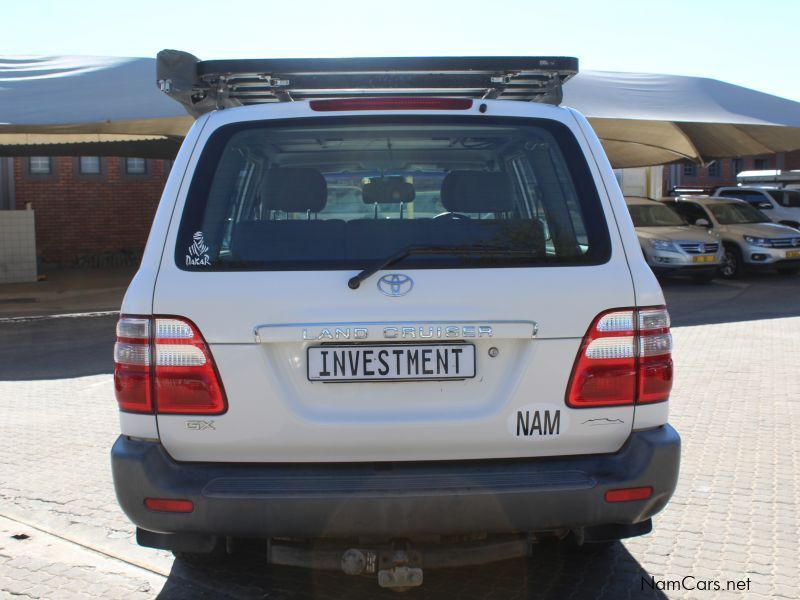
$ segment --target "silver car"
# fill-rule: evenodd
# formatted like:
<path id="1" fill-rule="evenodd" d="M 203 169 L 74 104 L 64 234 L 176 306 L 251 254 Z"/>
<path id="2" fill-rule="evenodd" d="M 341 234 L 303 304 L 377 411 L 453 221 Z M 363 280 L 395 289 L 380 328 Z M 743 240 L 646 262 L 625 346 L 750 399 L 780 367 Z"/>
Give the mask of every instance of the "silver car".
<path id="1" fill-rule="evenodd" d="M 704 196 L 684 196 L 662 200 L 668 205 L 676 209 L 689 223 L 709 229 L 719 235 L 724 247 L 724 263 L 721 275 L 730 278 L 738 277 L 747 269 L 775 268 L 781 274 L 792 275 L 800 271 L 800 234 L 796 229 L 773 222 L 763 213 L 745 201 L 728 198 Z"/>
<path id="2" fill-rule="evenodd" d="M 690 226 L 679 213 L 657 201 L 640 197 L 626 197 L 626 202 L 644 255 L 652 270 L 658 275 L 689 275 L 697 281 L 710 281 L 717 273 L 723 263 L 724 253 L 718 236 L 711 232 Z"/>

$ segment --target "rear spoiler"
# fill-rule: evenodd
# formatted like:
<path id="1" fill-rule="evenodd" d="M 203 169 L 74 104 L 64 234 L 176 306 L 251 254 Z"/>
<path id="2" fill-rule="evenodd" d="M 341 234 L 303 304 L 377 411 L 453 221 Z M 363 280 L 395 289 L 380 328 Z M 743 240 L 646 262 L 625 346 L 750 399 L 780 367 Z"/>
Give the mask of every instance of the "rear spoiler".
<path id="1" fill-rule="evenodd" d="M 578 72 L 578 59 L 569 57 L 441 57 L 361 58 L 255 59 L 201 61 L 190 53 L 174 50 L 163 50 L 157 54 L 157 82 L 162 92 L 181 103 L 191 115 L 197 116 L 213 110 L 245 105 L 315 99 L 363 97 L 368 96 L 478 98 L 540 102 L 557 105 L 562 101 L 562 84 Z"/>

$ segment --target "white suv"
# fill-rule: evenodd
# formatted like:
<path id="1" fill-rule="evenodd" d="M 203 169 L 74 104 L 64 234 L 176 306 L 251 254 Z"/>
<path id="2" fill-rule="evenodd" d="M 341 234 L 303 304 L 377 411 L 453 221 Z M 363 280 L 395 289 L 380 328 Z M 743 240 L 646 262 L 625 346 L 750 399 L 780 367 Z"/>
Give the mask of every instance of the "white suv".
<path id="1" fill-rule="evenodd" d="M 651 517 L 665 506 L 675 489 L 679 470 L 680 438 L 667 422 L 672 377 L 670 322 L 659 285 L 645 261 L 616 179 L 594 132 L 580 113 L 551 104 L 500 99 L 472 99 L 474 82 L 464 91 L 463 74 L 470 65 L 489 87 L 506 85 L 497 73 L 517 72 L 528 82 L 541 78 L 530 97 L 548 97 L 575 59 L 461 59 L 199 62 L 189 107 L 208 101 L 220 82 L 208 73 L 226 72 L 227 92 L 214 100 L 224 108 L 201 115 L 183 143 L 166 185 L 139 270 L 125 297 L 117 330 L 115 382 L 122 431 L 111 453 L 118 502 L 138 528 L 138 542 L 189 556 L 232 549 L 239 538 L 269 540 L 269 561 L 376 575 L 381 586 L 403 588 L 422 583 L 422 567 L 472 564 L 524 554 L 533 542 L 568 537 L 579 543 L 611 541 L 651 531 Z M 331 76 L 317 83 L 329 97 L 334 84 L 372 89 L 352 73 L 397 71 L 398 95 L 302 100 L 310 85 L 302 69 Z M 298 82 L 291 102 L 251 103 L 230 76 L 238 71 Z M 457 90 L 447 98 L 430 97 L 431 68 L 437 90 L 451 82 L 442 61 L 451 61 Z M 180 85 L 162 73 L 162 87 L 179 97 Z"/>
<path id="2" fill-rule="evenodd" d="M 722 187 L 715 189 L 714 196 L 744 200 L 763 212 L 771 221 L 797 229 L 800 228 L 800 190 L 792 190 L 774 187 L 760 186 L 740 186 L 736 187 Z"/>

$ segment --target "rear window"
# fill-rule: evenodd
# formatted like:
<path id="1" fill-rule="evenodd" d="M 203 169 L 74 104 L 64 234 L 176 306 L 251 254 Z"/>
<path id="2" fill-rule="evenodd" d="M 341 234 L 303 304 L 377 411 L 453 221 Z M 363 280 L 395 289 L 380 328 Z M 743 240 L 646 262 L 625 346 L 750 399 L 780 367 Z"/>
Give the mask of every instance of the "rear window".
<path id="1" fill-rule="evenodd" d="M 600 202 L 581 150 L 569 130 L 557 122 L 531 119 L 447 118 L 335 118 L 258 122 L 227 126 L 215 132 L 204 149 L 192 180 L 175 247 L 175 263 L 185 270 L 322 270 L 367 268 L 411 246 L 436 248 L 435 254 L 413 253 L 400 261 L 403 268 L 499 267 L 597 264 L 609 260 L 609 236 Z"/>

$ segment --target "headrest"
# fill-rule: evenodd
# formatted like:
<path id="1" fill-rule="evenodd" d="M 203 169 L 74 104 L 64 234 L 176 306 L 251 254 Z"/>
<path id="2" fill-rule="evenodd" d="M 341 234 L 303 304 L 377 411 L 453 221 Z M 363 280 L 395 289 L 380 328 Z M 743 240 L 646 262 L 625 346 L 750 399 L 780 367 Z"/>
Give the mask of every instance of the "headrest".
<path id="1" fill-rule="evenodd" d="M 288 212 L 320 212 L 324 207 L 327 200 L 327 183 L 321 173 L 314 169 L 308 168 L 280 168 L 267 171 L 264 177 L 262 187 L 262 197 L 267 209 Z"/>
<path id="2" fill-rule="evenodd" d="M 385 204 L 408 203 L 413 201 L 415 197 L 415 191 L 414 186 L 398 176 L 381 179 L 373 179 L 364 185 L 362 191 L 362 198 L 364 203 L 369 204 Z"/>
<path id="3" fill-rule="evenodd" d="M 514 201 L 508 179 L 506 174 L 497 172 L 456 170 L 450 172 L 443 180 L 441 190 L 441 200 L 444 207 L 451 212 L 477 213 L 482 212 L 503 212 L 512 210 L 514 206 Z"/>

